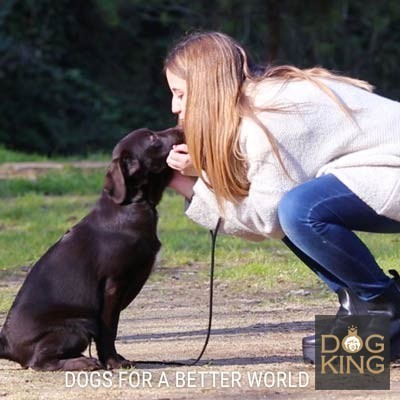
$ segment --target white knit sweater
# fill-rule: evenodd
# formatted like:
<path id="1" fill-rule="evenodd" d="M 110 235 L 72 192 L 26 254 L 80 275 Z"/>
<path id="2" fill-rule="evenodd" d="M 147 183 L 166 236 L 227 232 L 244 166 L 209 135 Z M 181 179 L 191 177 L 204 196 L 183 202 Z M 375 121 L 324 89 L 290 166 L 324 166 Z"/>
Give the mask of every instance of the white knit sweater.
<path id="1" fill-rule="evenodd" d="M 353 120 L 326 94 L 314 85 L 306 81 L 293 81 L 284 85 L 276 81 L 259 83 L 250 90 L 257 106 L 273 105 L 277 106 L 290 105 L 290 109 L 285 112 L 261 112 L 257 116 L 276 138 L 282 160 L 291 178 L 286 175 L 274 154 L 263 130 L 249 118 L 243 118 L 240 127 L 240 135 L 242 150 L 248 162 L 249 195 L 238 204 L 225 202 L 225 212 L 220 231 L 258 242 L 266 237 L 280 238 L 284 236 L 279 223 L 277 212 L 279 201 L 286 192 L 301 183 L 331 172 L 351 190 L 378 213 L 400 221 L 400 103 L 382 97 L 351 85 L 328 79 L 324 81 L 354 113 Z M 191 219 L 209 229 L 214 229 L 220 215 L 213 192 L 199 179 L 194 187 L 194 195 L 186 213 Z"/>

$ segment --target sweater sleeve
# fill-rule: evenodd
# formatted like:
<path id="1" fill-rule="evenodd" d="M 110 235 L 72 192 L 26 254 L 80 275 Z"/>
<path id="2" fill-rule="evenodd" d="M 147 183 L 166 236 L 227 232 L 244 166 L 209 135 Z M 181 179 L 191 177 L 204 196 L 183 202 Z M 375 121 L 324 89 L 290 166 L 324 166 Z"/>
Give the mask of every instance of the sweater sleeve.
<path id="1" fill-rule="evenodd" d="M 293 181 L 287 176 L 273 152 L 264 131 L 250 119 L 243 119 L 241 127 L 241 137 L 242 149 L 247 158 L 248 178 L 250 183 L 249 194 L 238 203 L 224 202 L 224 211 L 223 216 L 218 207 L 214 194 L 200 178 L 194 186 L 194 195 L 190 205 L 186 211 L 187 216 L 197 223 L 209 229 L 214 229 L 219 218 L 222 217 L 221 232 L 253 241 L 260 241 L 268 237 L 281 239 L 284 235 L 279 224 L 277 211 L 279 202 L 285 192 L 293 185 Z"/>

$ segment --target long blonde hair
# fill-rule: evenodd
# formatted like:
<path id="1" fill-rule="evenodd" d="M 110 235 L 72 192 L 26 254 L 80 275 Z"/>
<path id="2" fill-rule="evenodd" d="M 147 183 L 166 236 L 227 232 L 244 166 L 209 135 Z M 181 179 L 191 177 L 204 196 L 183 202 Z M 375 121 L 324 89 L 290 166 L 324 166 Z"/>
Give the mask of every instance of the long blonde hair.
<path id="1" fill-rule="evenodd" d="M 164 71 L 168 70 L 186 81 L 187 87 L 187 96 L 184 126 L 185 137 L 195 170 L 198 174 L 214 192 L 219 205 L 223 210 L 223 200 L 236 202 L 248 195 L 249 187 L 247 176 L 246 160 L 241 151 L 239 143 L 239 126 L 242 116 L 248 116 L 254 118 L 257 124 L 261 125 L 271 144 L 274 153 L 282 167 L 286 171 L 273 135 L 269 131 L 255 116 L 255 110 L 251 100 L 245 94 L 246 84 L 271 78 L 285 80 L 308 80 L 317 86 L 336 102 L 341 109 L 351 117 L 351 110 L 325 85 L 318 78 L 335 79 L 371 91 L 372 87 L 367 82 L 334 74 L 323 68 L 301 69 L 288 65 L 267 68 L 260 73 L 250 66 L 248 57 L 244 49 L 233 38 L 218 32 L 201 32 L 191 34 L 185 37 L 170 51 L 165 60 Z M 275 108 L 271 111 L 279 111 Z"/>

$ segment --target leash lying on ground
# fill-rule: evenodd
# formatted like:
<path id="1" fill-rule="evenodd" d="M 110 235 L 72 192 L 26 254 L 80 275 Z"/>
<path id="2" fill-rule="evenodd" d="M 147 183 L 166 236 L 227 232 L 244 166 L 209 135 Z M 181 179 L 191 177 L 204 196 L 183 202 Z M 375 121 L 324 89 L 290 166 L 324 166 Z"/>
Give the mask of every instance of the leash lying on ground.
<path id="1" fill-rule="evenodd" d="M 135 361 L 135 364 L 155 364 L 177 366 L 192 366 L 198 363 L 201 359 L 207 347 L 211 333 L 212 320 L 213 308 L 213 294 L 214 280 L 215 258 L 215 254 L 216 240 L 219 228 L 221 222 L 221 218 L 219 218 L 214 230 L 210 230 L 211 238 L 211 248 L 210 271 L 210 278 L 209 301 L 209 312 L 208 325 L 206 337 L 203 347 L 198 357 L 193 362 L 187 363 L 171 361 Z"/>

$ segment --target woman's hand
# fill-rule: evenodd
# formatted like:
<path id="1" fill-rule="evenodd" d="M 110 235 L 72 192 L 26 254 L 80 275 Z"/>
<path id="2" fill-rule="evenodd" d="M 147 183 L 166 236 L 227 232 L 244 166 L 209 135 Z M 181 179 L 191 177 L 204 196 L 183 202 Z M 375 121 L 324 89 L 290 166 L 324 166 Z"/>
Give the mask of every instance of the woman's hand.
<path id="1" fill-rule="evenodd" d="M 166 161 L 169 166 L 173 169 L 179 171 L 182 175 L 189 176 L 197 176 L 196 171 L 194 170 L 191 158 L 188 152 L 187 144 L 180 144 L 178 145 L 174 145 L 168 156 Z"/>
<path id="2" fill-rule="evenodd" d="M 190 200 L 193 195 L 193 187 L 197 179 L 195 170 L 194 170 L 190 155 L 188 153 L 187 145 L 185 144 L 174 145 L 167 158 L 167 163 L 171 168 L 175 170 L 172 178 L 169 184 L 169 188 L 170 187 L 185 197 Z"/>

